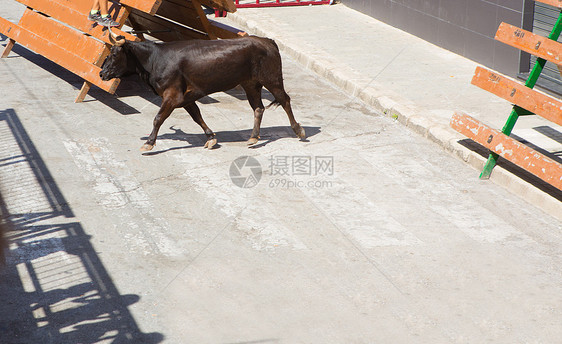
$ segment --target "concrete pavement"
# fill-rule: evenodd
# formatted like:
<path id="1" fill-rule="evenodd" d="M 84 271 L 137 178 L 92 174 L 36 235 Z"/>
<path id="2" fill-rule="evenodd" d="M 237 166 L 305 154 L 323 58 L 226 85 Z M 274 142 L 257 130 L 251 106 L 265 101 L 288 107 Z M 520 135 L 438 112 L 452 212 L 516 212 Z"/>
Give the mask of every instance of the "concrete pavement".
<path id="1" fill-rule="evenodd" d="M 471 79 L 478 64 L 344 6 L 339 4 L 330 6 L 242 9 L 222 20 L 249 33 L 274 38 L 282 50 L 307 68 L 345 92 L 389 116 L 396 117 L 401 123 L 438 144 L 480 171 L 485 160 L 482 155 L 457 142 L 466 138 L 449 128 L 449 121 L 455 111 L 464 112 L 497 129 L 502 128 L 511 110 L 511 104 L 471 84 Z M 501 167 L 495 169 L 491 180 L 562 220 L 562 192 L 545 186 L 540 180 L 532 179 L 522 180 L 521 175 L 506 171 Z M 561 127 L 538 116 L 527 116 L 519 119 L 513 134 L 551 153 L 554 159 L 562 149 Z"/>
<path id="2" fill-rule="evenodd" d="M 283 54 L 285 83 L 297 118 L 310 135 L 307 143 L 294 138 L 282 108 L 265 111 L 260 142 L 253 149 L 246 146 L 253 115 L 240 89 L 203 98 L 199 104 L 206 122 L 216 132 L 220 146 L 211 151 L 204 149 L 205 135 L 183 110 L 175 111 L 162 127 L 156 148 L 151 154 L 141 156 L 139 149 L 150 130 L 160 100 L 135 80 L 123 80 L 115 97 L 95 88 L 82 104 L 72 103 L 83 80 L 17 44 L 8 58 L 0 61 L 0 145 L 1 203 L 17 229 L 9 234 L 11 242 L 8 266 L 0 274 L 0 343 L 50 343 L 380 343 L 556 342 L 562 335 L 562 274 L 562 222 L 495 184 L 478 180 L 476 171 L 383 113 L 338 90 L 303 67 L 289 55 Z M 15 17 L 20 5 L 14 1 L 1 8 L 0 15 Z M 247 165 L 242 156 L 251 156 L 261 165 Z M 234 182 L 245 176 L 248 188 L 240 188 Z"/>

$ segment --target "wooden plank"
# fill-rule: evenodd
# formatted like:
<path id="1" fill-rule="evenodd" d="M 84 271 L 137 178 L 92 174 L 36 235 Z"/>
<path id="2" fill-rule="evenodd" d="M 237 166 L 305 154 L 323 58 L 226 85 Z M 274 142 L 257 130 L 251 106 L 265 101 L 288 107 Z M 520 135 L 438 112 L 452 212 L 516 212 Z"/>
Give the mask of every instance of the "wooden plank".
<path id="1" fill-rule="evenodd" d="M 558 65 L 562 64 L 562 44 L 558 42 L 522 29 L 512 25 L 502 22 L 499 27 L 496 33 L 495 39 L 509 45 L 556 64 Z"/>
<path id="2" fill-rule="evenodd" d="M 46 14 L 79 30 L 105 42 L 110 44 L 108 30 L 98 25 L 93 26 L 93 23 L 87 19 L 87 9 L 86 14 L 80 11 L 81 5 L 86 4 L 83 0 L 70 1 L 60 0 L 16 0 L 19 2 L 38 11 Z M 136 36 L 126 33 L 114 27 L 112 31 L 119 35 L 123 35 L 126 39 L 136 41 L 140 40 Z M 125 10 L 121 10 L 115 21 L 122 23 L 125 21 L 127 14 Z M 91 1 L 88 1 L 90 8 L 92 4 Z"/>
<path id="3" fill-rule="evenodd" d="M 243 36 L 247 36 L 249 35 L 245 32 L 240 30 L 233 27 L 231 27 L 222 23 L 213 21 L 214 20 L 209 20 L 209 21 L 211 25 L 211 30 L 214 34 L 216 37 L 224 39 L 233 38 L 238 38 Z"/>
<path id="4" fill-rule="evenodd" d="M 131 26 L 136 30 L 148 30 L 152 31 L 149 35 L 163 41 L 171 41 L 195 39 L 209 39 L 206 34 L 169 21 L 164 18 L 149 15 L 145 13 L 134 10 L 130 14 L 129 19 Z"/>
<path id="5" fill-rule="evenodd" d="M 158 15 L 174 21 L 178 23 L 183 24 L 201 31 L 204 31 L 205 29 L 201 22 L 198 12 L 195 9 L 191 1 L 181 0 L 165 0 L 161 5 L 156 13 Z"/>
<path id="6" fill-rule="evenodd" d="M 86 81 L 83 85 L 80 91 L 75 100 L 75 103 L 78 103 L 83 102 L 92 85 L 92 84 Z"/>
<path id="7" fill-rule="evenodd" d="M 562 190 L 562 165 L 554 160 L 503 134 L 501 131 L 490 128 L 468 115 L 460 113 L 455 113 L 450 122 L 450 126 L 457 131 L 520 167 L 555 187 Z"/>
<path id="8" fill-rule="evenodd" d="M 52 61 L 58 64 L 84 79 L 96 85 L 102 89 L 110 93 L 114 93 L 120 81 L 119 79 L 113 79 L 109 81 L 102 81 L 99 76 L 100 68 L 91 63 L 82 59 L 74 54 L 55 44 L 44 39 L 38 35 L 18 25 L 4 19 L 0 17 L 0 32 L 10 38 Z"/>
<path id="9" fill-rule="evenodd" d="M 213 8 L 220 10 L 225 11 L 232 13 L 236 12 L 237 10 L 235 3 L 231 0 L 200 0 L 201 3 L 210 7 Z"/>
<path id="10" fill-rule="evenodd" d="M 111 13 L 112 6 L 115 10 L 115 8 L 121 5 L 125 5 L 153 15 L 157 10 L 163 0 L 119 0 L 114 2 L 109 0 L 108 5 Z M 93 4 L 93 0 L 61 0 L 61 3 L 66 3 L 70 7 L 86 16 L 91 9 Z"/>
<path id="11" fill-rule="evenodd" d="M 9 40 L 4 49 L 1 55 L 0 54 L 0 58 L 4 58 L 8 57 L 8 56 L 12 49 L 15 43 L 16 42 L 12 39 L 9 39 Z"/>
<path id="12" fill-rule="evenodd" d="M 120 0 L 120 3 L 127 6 L 135 9 L 139 11 L 147 13 L 151 15 L 154 15 L 157 11 L 163 0 Z"/>
<path id="13" fill-rule="evenodd" d="M 93 0 L 74 0 L 70 1 L 66 0 L 58 0 L 54 1 L 46 0 L 15 0 L 27 6 L 41 11 L 45 13 L 44 10 L 53 5 L 61 6 L 66 7 L 71 10 L 75 12 L 80 13 L 80 16 L 86 16 L 91 9 L 93 4 Z"/>
<path id="14" fill-rule="evenodd" d="M 562 0 L 534 0 L 536 1 L 556 7 L 561 8 L 562 8 Z"/>
<path id="15" fill-rule="evenodd" d="M 207 33 L 209 39 L 217 39 L 211 28 L 211 26 L 201 6 L 201 3 L 197 0 L 191 0 L 193 6 L 198 14 L 199 19 L 201 24 L 203 25 L 204 29 L 203 31 Z"/>
<path id="16" fill-rule="evenodd" d="M 107 49 L 105 44 L 89 36 L 84 35 L 80 32 L 51 19 L 37 12 L 32 11 L 28 7 L 25 11 L 20 20 L 18 25 L 40 36 L 44 39 L 52 42 L 61 47 L 72 47 L 72 53 L 91 63 L 95 63 L 102 55 L 104 50 Z"/>
<path id="17" fill-rule="evenodd" d="M 477 67 L 471 83 L 525 109 L 561 126 L 562 124 L 562 102 L 545 94 L 529 88 L 511 79 L 496 72 L 493 72 L 481 67 Z"/>

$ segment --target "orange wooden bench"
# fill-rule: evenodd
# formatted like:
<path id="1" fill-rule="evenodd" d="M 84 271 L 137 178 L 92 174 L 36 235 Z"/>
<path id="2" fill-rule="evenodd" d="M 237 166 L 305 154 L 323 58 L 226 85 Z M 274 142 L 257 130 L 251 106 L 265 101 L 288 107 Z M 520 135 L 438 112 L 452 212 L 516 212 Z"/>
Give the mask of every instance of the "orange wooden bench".
<path id="1" fill-rule="evenodd" d="M 99 77 L 100 68 L 110 49 L 108 30 L 87 20 L 87 15 L 92 5 L 92 0 L 16 0 L 27 7 L 17 24 L 0 17 L 0 32 L 10 39 L 0 56 L 6 58 L 16 42 L 60 65 L 86 80 L 74 102 L 82 102 L 91 86 L 95 85 L 110 93 L 114 93 L 121 80 L 102 81 Z M 124 36 L 129 40 L 139 40 L 143 38 L 143 32 L 157 39 L 164 41 L 191 39 L 210 39 L 238 37 L 242 33 L 237 30 L 207 19 L 201 5 L 203 4 L 224 11 L 234 12 L 236 9 L 232 0 L 121 0 L 118 5 L 111 3 L 110 14 L 120 24 L 129 26 L 139 35 L 133 35 L 117 28 L 111 30 Z"/>
<path id="2" fill-rule="evenodd" d="M 548 38 L 540 36 L 514 26 L 504 23 L 499 26 L 495 38 L 502 42 L 537 56 L 537 61 L 525 84 L 519 82 L 501 74 L 481 67 L 477 67 L 471 83 L 514 104 L 513 109 L 505 125 L 501 131 L 493 129 L 466 114 L 455 113 L 451 119 L 450 126 L 467 137 L 489 149 L 491 153 L 480 176 L 483 179 L 489 178 L 497 159 L 501 157 L 506 159 L 536 176 L 555 187 L 562 190 L 562 165 L 558 162 L 514 139 L 509 136 L 519 116 L 526 115 L 538 115 L 558 125 L 562 125 L 562 101 L 548 95 L 532 89 L 535 84 L 547 60 L 562 66 L 562 44 L 556 41 L 562 31 L 562 0 L 536 0 L 561 8 L 559 19 Z"/>
<path id="3" fill-rule="evenodd" d="M 518 82 L 499 73 L 487 70 L 481 67 L 477 67 L 475 74 L 472 80 L 472 84 L 492 93 L 534 114 L 539 115 L 544 118 L 559 125 L 562 125 L 562 101 L 529 88 Z"/>
<path id="4" fill-rule="evenodd" d="M 493 129 L 468 115 L 460 113 L 455 113 L 452 118 L 450 123 L 451 127 L 505 159 L 533 174 L 553 186 L 562 190 L 562 165 L 550 158 L 530 148 L 524 144 L 504 134 L 499 130 Z"/>

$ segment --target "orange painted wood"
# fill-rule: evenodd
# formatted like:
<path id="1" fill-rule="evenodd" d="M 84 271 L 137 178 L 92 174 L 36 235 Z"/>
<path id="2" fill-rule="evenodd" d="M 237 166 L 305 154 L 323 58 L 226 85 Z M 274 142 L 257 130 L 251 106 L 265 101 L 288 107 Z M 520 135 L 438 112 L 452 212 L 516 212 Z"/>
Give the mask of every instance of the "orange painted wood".
<path id="1" fill-rule="evenodd" d="M 534 0 L 536 1 L 550 5 L 556 7 L 562 8 L 562 0 Z"/>
<path id="2" fill-rule="evenodd" d="M 54 18 L 107 43 L 110 44 L 107 30 L 98 25 L 94 26 L 92 22 L 87 19 L 87 13 L 89 10 L 82 9 L 86 3 L 88 9 L 93 5 L 91 1 L 76 0 L 71 1 L 59 0 L 16 0 L 19 2 L 38 11 L 46 14 Z M 129 40 L 140 40 L 135 36 L 124 32 L 115 28 L 111 30 L 118 35 L 122 35 Z M 123 23 L 126 19 L 126 12 L 123 8 L 116 17 L 116 21 Z"/>
<path id="3" fill-rule="evenodd" d="M 127 6 L 131 7 L 143 12 L 153 15 L 156 13 L 163 0 L 120 0 L 120 3 Z"/>
<path id="4" fill-rule="evenodd" d="M 562 102 L 559 100 L 529 88 L 518 82 L 496 72 L 493 72 L 481 67 L 477 67 L 471 83 L 500 97 L 546 119 L 559 125 L 562 125 Z"/>
<path id="5" fill-rule="evenodd" d="M 91 9 L 93 4 L 93 0 L 56 0 L 52 1 L 46 0 L 15 0 L 25 5 L 38 10 L 47 8 L 56 4 L 58 6 L 62 6 L 81 14 L 82 16 L 86 16 Z"/>
<path id="6" fill-rule="evenodd" d="M 5 58 L 8 56 L 12 49 L 15 43 L 16 42 L 12 39 L 9 39 L 9 40 L 4 49 L 1 55 L 0 54 L 0 58 Z"/>
<path id="7" fill-rule="evenodd" d="M 450 126 L 455 130 L 494 152 L 500 156 L 529 172 L 555 187 L 562 190 L 562 165 L 554 160 L 507 136 L 498 130 L 492 129 L 471 117 L 465 114 L 459 113 L 455 113 L 450 122 Z"/>
<path id="8" fill-rule="evenodd" d="M 92 84 L 86 81 L 83 85 L 80 91 L 75 100 L 75 103 L 78 103 L 83 102 L 92 85 Z"/>
<path id="9" fill-rule="evenodd" d="M 19 25 L 24 28 L 61 47 L 66 47 L 71 49 L 72 53 L 89 62 L 94 63 L 100 59 L 105 49 L 107 49 L 105 44 L 89 36 L 84 35 L 80 32 L 62 24 L 28 8 L 25 11 L 20 20 Z"/>
<path id="10" fill-rule="evenodd" d="M 0 32 L 19 43 L 54 62 L 62 66 L 75 74 L 110 93 L 114 93 L 119 83 L 120 79 L 115 79 L 108 81 L 102 81 L 99 76 L 100 68 L 89 62 L 82 59 L 66 49 L 46 40 L 40 36 L 18 25 L 4 19 L 0 17 Z"/>
<path id="11" fill-rule="evenodd" d="M 139 10 L 150 14 L 154 14 L 162 2 L 164 0 L 121 0 L 117 2 L 121 5 L 125 5 Z M 70 7 L 80 12 L 86 16 L 91 9 L 93 4 L 93 0 L 60 0 L 61 3 L 66 3 Z M 111 7 L 115 5 L 111 2 L 108 2 L 108 6 L 110 7 L 110 14 L 111 12 Z"/>
<path id="12" fill-rule="evenodd" d="M 515 26 L 505 23 L 501 23 L 496 33 L 495 39 L 509 45 L 556 64 L 562 64 L 562 44 L 547 38 L 519 28 Z"/>

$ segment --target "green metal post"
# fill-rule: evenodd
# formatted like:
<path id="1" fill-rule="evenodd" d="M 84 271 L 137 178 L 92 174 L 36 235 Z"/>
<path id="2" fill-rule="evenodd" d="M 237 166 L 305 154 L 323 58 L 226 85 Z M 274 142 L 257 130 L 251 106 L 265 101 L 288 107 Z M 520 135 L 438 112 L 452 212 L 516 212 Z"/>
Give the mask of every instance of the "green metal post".
<path id="1" fill-rule="evenodd" d="M 536 62 L 526 81 L 525 86 L 526 86 L 532 89 L 535 85 L 546 63 L 546 60 L 538 57 Z M 510 135 L 521 113 L 518 106 L 514 105 L 510 115 L 507 120 L 501 132 L 508 136 Z M 499 155 L 491 151 L 488 159 L 480 175 L 480 179 L 489 179 L 492 171 L 497 162 Z M 562 9 L 558 18 L 548 38 L 552 40 L 557 41 L 562 31 Z"/>

